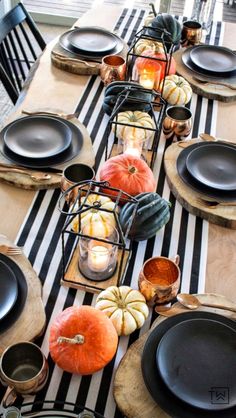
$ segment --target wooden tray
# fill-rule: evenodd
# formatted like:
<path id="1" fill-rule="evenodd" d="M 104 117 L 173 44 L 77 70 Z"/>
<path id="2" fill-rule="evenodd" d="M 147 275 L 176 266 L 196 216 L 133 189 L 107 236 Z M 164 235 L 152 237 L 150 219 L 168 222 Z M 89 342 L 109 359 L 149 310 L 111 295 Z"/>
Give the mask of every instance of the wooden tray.
<path id="1" fill-rule="evenodd" d="M 166 151 L 164 157 L 164 163 L 167 180 L 171 190 L 176 198 L 186 210 L 193 214 L 209 221 L 210 222 L 232 229 L 236 229 L 236 206 L 226 206 L 220 205 L 215 208 L 210 208 L 205 205 L 198 198 L 207 199 L 207 196 L 201 194 L 194 190 L 182 181 L 178 174 L 176 166 L 176 160 L 182 149 L 177 142 L 169 146 Z M 190 145 L 199 141 L 197 138 L 192 140 L 188 141 Z"/>
<path id="2" fill-rule="evenodd" d="M 12 327 L 0 335 L 0 354 L 5 350 L 7 346 L 22 341 L 31 341 L 40 336 L 44 329 L 46 321 L 46 317 L 42 300 L 42 288 L 40 280 L 25 255 L 23 253 L 19 255 L 10 257 L 20 268 L 23 272 L 25 276 L 28 287 L 28 292 L 24 309 L 19 317 Z M 12 245 L 14 244 L 2 236 L 0 238 L 1 244 L 6 243 Z"/>
<path id="3" fill-rule="evenodd" d="M 25 175 L 14 173 L 6 173 L 0 172 L 0 181 L 20 188 L 34 190 L 51 189 L 60 187 L 61 176 L 60 174 L 50 173 L 51 179 L 38 182 L 33 181 L 30 177 Z M 82 163 L 86 164 L 92 167 L 94 165 L 95 161 L 94 153 L 90 136 L 87 130 L 83 124 L 76 119 L 71 119 L 70 121 L 79 127 L 82 132 L 83 136 L 83 146 L 78 156 L 69 161 L 56 167 L 63 170 L 65 166 L 70 165 L 68 164 Z M 0 156 L 0 162 L 3 163 L 11 164 L 11 162 L 5 158 L 1 153 Z"/>
<path id="4" fill-rule="evenodd" d="M 98 75 L 100 72 L 100 63 L 92 62 L 83 62 L 76 60 L 77 56 L 62 48 L 58 42 L 53 48 L 51 54 L 51 58 L 53 65 L 62 70 L 76 74 L 85 75 Z M 118 55 L 119 55 L 126 59 L 128 48 L 127 44 L 123 40 L 123 49 Z"/>
<path id="5" fill-rule="evenodd" d="M 173 54 L 175 60 L 177 65 L 177 74 L 185 78 L 190 84 L 194 92 L 200 95 L 209 99 L 214 99 L 225 102 L 232 102 L 236 100 L 236 90 L 232 90 L 226 87 L 222 86 L 211 85 L 211 84 L 204 85 L 197 82 L 191 77 L 195 76 L 204 79 L 208 79 L 203 75 L 197 74 L 192 71 L 185 66 L 182 61 L 182 56 L 186 48 L 181 48 Z M 236 86 L 236 76 L 230 80 L 226 78 L 219 79 L 218 81 L 222 81 Z"/>
<path id="6" fill-rule="evenodd" d="M 99 293 L 103 290 L 110 286 L 119 286 L 120 284 L 118 278 L 118 270 L 117 268 L 112 277 L 104 281 L 96 281 L 90 280 L 83 276 L 79 270 L 78 266 L 79 256 L 79 250 L 78 245 L 73 254 L 65 274 L 61 280 L 61 284 L 65 286 L 74 288 L 93 293 Z M 122 271 L 121 277 L 124 275 L 128 262 L 131 256 L 131 251 L 126 250 L 124 256 Z M 121 250 L 118 250 L 118 264 L 121 259 Z"/>
<path id="7" fill-rule="evenodd" d="M 115 376 L 113 389 L 114 397 L 118 407 L 127 418 L 169 418 L 171 417 L 159 407 L 152 398 L 146 387 L 142 376 L 141 367 L 141 359 L 143 348 L 148 336 L 154 327 L 158 326 L 165 318 L 160 316 L 153 324 L 151 330 L 143 335 L 134 343 L 130 347 L 118 366 Z M 201 302 L 210 303 L 218 303 L 230 307 L 236 307 L 236 305 L 223 296 L 212 294 L 204 294 L 200 295 L 197 295 Z M 197 309 L 200 310 L 217 313 L 236 320 L 236 314 L 225 310 L 202 307 Z"/>

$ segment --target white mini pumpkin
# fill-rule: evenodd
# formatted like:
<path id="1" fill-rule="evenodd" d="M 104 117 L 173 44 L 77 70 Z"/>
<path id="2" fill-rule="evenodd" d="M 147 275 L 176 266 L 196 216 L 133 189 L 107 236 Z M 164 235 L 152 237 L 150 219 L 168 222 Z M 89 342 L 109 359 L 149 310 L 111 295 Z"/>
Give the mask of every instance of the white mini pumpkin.
<path id="1" fill-rule="evenodd" d="M 152 138 L 154 131 L 144 128 L 155 128 L 155 122 L 148 113 L 140 111 L 126 111 L 118 113 L 117 118 L 118 125 L 117 125 L 117 136 L 124 140 L 129 140 L 133 139 L 134 140 L 141 141 Z M 115 131 L 115 125 L 111 128 Z M 119 125 L 119 123 L 126 124 L 124 125 Z M 135 126 L 129 126 L 133 124 Z"/>
<path id="2" fill-rule="evenodd" d="M 110 286 L 99 294 L 97 298 L 95 308 L 96 308 L 104 312 L 111 320 L 119 336 L 122 335 L 128 335 L 130 334 L 143 325 L 149 313 L 149 310 L 144 297 L 138 290 L 135 290 L 128 286 L 122 286 L 118 287 L 114 286 Z"/>
<path id="3" fill-rule="evenodd" d="M 96 208 L 97 207 L 92 207 L 86 211 L 81 214 L 81 230 L 85 226 L 87 226 L 86 234 L 93 236 L 106 236 L 109 231 L 110 226 L 116 227 L 116 222 L 114 214 L 112 212 L 115 206 L 115 204 L 109 197 L 100 195 L 94 193 L 89 195 L 86 201 L 87 205 L 93 206 L 96 202 L 100 203 L 102 209 L 106 209 L 111 212 L 102 211 Z M 76 215 L 72 222 L 72 229 L 76 232 L 78 232 L 78 227 L 79 217 Z M 85 197 L 81 197 L 81 205 L 84 201 Z M 78 204 L 73 210 L 75 211 L 78 210 Z M 115 210 L 118 211 L 118 209 Z"/>
<path id="4" fill-rule="evenodd" d="M 192 89 L 190 85 L 187 80 L 186 81 L 183 77 L 176 75 L 170 75 L 165 77 L 165 82 L 163 79 L 160 85 L 160 89 L 164 88 L 163 89 L 162 95 L 165 100 L 166 100 L 168 104 L 175 105 L 183 105 L 187 104 L 190 100 L 192 96 Z M 164 86 L 163 88 L 163 84 L 164 82 Z"/>
<path id="5" fill-rule="evenodd" d="M 164 53 L 164 51 L 163 44 L 159 42 L 148 39 L 139 39 L 134 48 L 134 53 L 140 55 L 142 55 L 143 52 L 147 50 L 152 51 L 156 53 Z"/>

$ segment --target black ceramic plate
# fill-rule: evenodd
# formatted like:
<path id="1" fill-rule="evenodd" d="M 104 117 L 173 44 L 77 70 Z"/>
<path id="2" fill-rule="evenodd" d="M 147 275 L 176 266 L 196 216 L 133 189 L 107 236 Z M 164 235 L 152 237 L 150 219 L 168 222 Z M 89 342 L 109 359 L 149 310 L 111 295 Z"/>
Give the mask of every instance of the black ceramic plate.
<path id="1" fill-rule="evenodd" d="M 200 142 L 188 146 L 188 147 L 182 150 L 177 159 L 177 169 L 178 173 L 181 178 L 187 185 L 195 190 L 200 193 L 218 201 L 236 201 L 236 190 L 232 191 L 217 190 L 203 184 L 197 181 L 189 172 L 186 165 L 186 160 L 191 151 L 199 147 L 214 146 L 214 142 Z M 235 150 L 234 146 L 229 146 L 234 150 Z"/>
<path id="2" fill-rule="evenodd" d="M 179 323 L 167 331 L 159 343 L 156 355 L 157 366 L 162 379 L 175 396 L 193 406 L 204 409 L 217 411 L 236 406 L 236 363 L 235 359 L 236 351 L 236 331 L 226 325 L 214 320 L 199 318 L 197 319 L 192 319 Z M 212 389 L 217 386 L 226 387 L 230 394 L 229 402 L 227 404 L 223 403 L 212 402 Z"/>
<path id="3" fill-rule="evenodd" d="M 225 144 L 221 143 L 216 143 L 208 146 L 197 148 L 191 151 L 186 159 L 186 166 L 191 175 L 200 182 L 205 185 L 220 190 L 227 190 L 232 191 L 236 190 L 236 147 L 229 147 Z"/>
<path id="4" fill-rule="evenodd" d="M 203 318 L 215 320 L 236 330 L 236 322 L 217 314 L 206 312 L 199 312 L 189 312 L 181 314 L 168 318 L 159 324 L 150 334 L 146 342 L 143 350 L 141 364 L 144 381 L 148 390 L 153 398 L 160 406 L 164 410 L 172 417 L 179 418 L 236 418 L 236 407 L 227 408 L 228 404 L 225 405 L 227 409 L 218 411 L 209 411 L 191 406 L 177 398 L 167 387 L 161 377 L 156 366 L 156 352 L 158 345 L 162 338 L 169 329 L 177 324 L 190 319 L 199 318 Z M 213 402 L 216 401 L 216 394 L 213 389 Z M 227 402 L 227 388 L 223 401 Z M 216 385 L 220 386 L 222 384 L 218 383 Z"/>
<path id="5" fill-rule="evenodd" d="M 190 51 L 190 58 L 194 64 L 198 67 L 202 69 L 210 72 L 223 73 L 229 73 L 232 71 L 236 70 L 236 55 L 229 49 L 220 46 L 208 45 L 204 45 L 200 46 L 197 46 Z"/>
<path id="6" fill-rule="evenodd" d="M 185 66 L 187 66 L 190 70 L 196 72 L 194 73 L 198 74 L 208 77 L 206 78 L 218 79 L 223 77 L 229 79 L 233 77 L 234 77 L 235 80 L 236 74 L 236 70 L 227 73 L 215 71 L 214 70 L 210 71 L 205 70 L 198 67 L 193 63 L 190 57 L 190 54 L 192 50 L 197 47 L 189 47 L 191 48 L 186 48 L 182 55 L 182 60 Z"/>
<path id="7" fill-rule="evenodd" d="M 13 272 L 16 278 L 18 286 L 18 294 L 17 299 L 9 313 L 1 320 L 0 325 L 0 333 L 4 332 L 14 324 L 19 317 L 23 310 L 25 303 L 28 291 L 27 283 L 24 275 L 22 271 L 16 263 L 12 260 L 4 255 L 0 254 L 0 261 L 3 261 Z"/>
<path id="8" fill-rule="evenodd" d="M 12 308 L 16 300 L 18 292 L 17 280 L 13 272 L 6 263 L 4 263 L 1 259 L 0 262 L 0 321 L 7 315 Z"/>
<path id="9" fill-rule="evenodd" d="M 59 42 L 62 48 L 78 56 L 79 59 L 100 61 L 101 62 L 103 56 L 104 56 L 110 53 L 109 52 L 99 54 L 95 54 L 83 52 L 78 49 L 73 45 L 71 44 L 70 40 L 71 32 L 74 30 L 69 30 L 71 31 L 66 32 L 59 37 Z M 121 52 L 124 46 L 124 43 L 122 39 L 117 36 L 117 35 L 113 34 L 113 38 L 114 37 L 116 41 L 116 45 L 112 51 L 112 54 L 115 55 Z"/>
<path id="10" fill-rule="evenodd" d="M 64 163 L 72 159 L 79 154 L 83 144 L 83 137 L 82 133 L 78 127 L 69 121 L 59 118 L 55 119 L 62 120 L 71 131 L 71 143 L 69 147 L 63 153 L 48 158 L 38 159 L 32 159 L 23 157 L 16 154 L 12 152 L 6 147 L 3 140 L 5 132 L 13 122 L 4 128 L 0 133 L 0 151 L 6 158 L 15 163 L 26 167 L 33 168 L 45 168 L 56 165 Z M 32 118 L 32 116 L 28 116 L 21 119 L 23 121 Z"/>
<path id="11" fill-rule="evenodd" d="M 78 50 L 78 53 L 96 55 L 101 56 L 111 53 L 115 48 L 117 44 L 117 39 L 112 33 L 101 28 L 93 27 L 84 27 L 82 28 L 77 28 L 72 30 L 68 35 L 68 39 L 72 46 Z"/>
<path id="12" fill-rule="evenodd" d="M 11 151 L 21 157 L 36 159 L 50 158 L 51 157 L 60 154 L 70 146 L 72 134 L 68 126 L 62 121 L 53 117 L 47 116 L 33 116 L 28 118 L 18 119 L 8 126 L 4 134 L 4 138 L 5 146 Z"/>

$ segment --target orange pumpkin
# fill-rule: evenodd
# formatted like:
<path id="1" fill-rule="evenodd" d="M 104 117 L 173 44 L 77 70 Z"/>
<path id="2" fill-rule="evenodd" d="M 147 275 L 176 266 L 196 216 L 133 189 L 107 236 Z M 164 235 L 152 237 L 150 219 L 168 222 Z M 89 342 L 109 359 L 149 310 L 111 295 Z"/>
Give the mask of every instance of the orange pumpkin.
<path id="1" fill-rule="evenodd" d="M 85 306 L 78 307 L 70 307 L 61 312 L 57 317 L 51 327 L 49 341 L 49 348 L 51 356 L 55 363 L 61 368 L 71 373 L 78 373 L 82 375 L 89 375 L 105 367 L 112 359 L 116 352 L 118 341 L 117 333 L 112 323 L 104 313 L 90 306 Z"/>
<path id="2" fill-rule="evenodd" d="M 153 173 L 145 161 L 137 157 L 132 156 L 127 154 L 122 154 L 111 158 L 106 161 L 102 167 L 100 173 L 100 181 L 108 181 L 111 187 L 117 188 L 127 193 L 132 196 L 145 192 L 151 192 L 155 191 L 156 187 L 156 182 Z M 116 196 L 116 191 L 112 194 Z"/>
<path id="3" fill-rule="evenodd" d="M 166 55 L 163 53 L 159 53 L 155 52 L 152 50 L 145 50 L 142 55 L 144 55 L 142 57 L 138 57 L 136 60 L 136 66 L 139 73 L 148 68 L 155 67 L 156 63 L 158 63 L 161 65 L 161 69 L 160 80 L 164 79 L 165 73 L 165 69 L 167 65 L 166 59 Z M 175 58 L 171 57 L 170 67 L 167 75 L 171 75 L 176 73 L 176 63 Z M 158 59 L 159 60 L 155 60 L 150 57 L 154 57 Z M 167 59 L 169 59 L 169 56 L 167 56 Z M 165 61 L 160 61 L 160 60 L 164 60 Z"/>

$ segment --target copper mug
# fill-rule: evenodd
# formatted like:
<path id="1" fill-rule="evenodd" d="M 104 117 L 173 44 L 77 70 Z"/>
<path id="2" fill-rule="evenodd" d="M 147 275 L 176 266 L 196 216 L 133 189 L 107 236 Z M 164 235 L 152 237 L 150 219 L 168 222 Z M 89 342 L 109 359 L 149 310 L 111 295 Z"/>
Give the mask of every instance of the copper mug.
<path id="1" fill-rule="evenodd" d="M 77 183 L 88 180 L 95 180 L 95 172 L 93 168 L 85 164 L 81 164 L 79 163 L 77 164 L 73 164 L 66 167 L 63 172 L 61 180 L 61 191 L 64 192 L 72 186 L 73 186 Z M 78 194 L 79 186 L 74 188 L 66 196 L 66 201 L 69 203 L 73 203 Z M 88 185 L 82 188 L 87 190 Z M 81 192 L 81 195 L 85 195 L 86 191 L 85 192 Z"/>
<path id="2" fill-rule="evenodd" d="M 166 111 L 166 115 L 163 122 L 163 132 L 166 138 L 167 139 L 171 139 L 174 141 L 178 140 L 182 140 L 189 136 L 192 126 L 192 115 L 191 111 L 187 108 L 183 106 L 170 106 Z"/>
<path id="3" fill-rule="evenodd" d="M 169 258 L 160 256 L 161 257 L 154 257 L 149 259 L 145 262 L 141 271 L 139 277 L 138 283 L 140 292 L 141 292 L 147 301 L 148 305 L 153 306 L 157 304 L 161 304 L 169 302 L 175 298 L 178 292 L 180 285 L 180 276 L 179 261 L 179 257 L 177 254 L 173 260 Z"/>
<path id="4" fill-rule="evenodd" d="M 104 85 L 107 85 L 114 81 L 121 81 L 125 80 L 126 72 L 126 64 L 125 60 L 122 56 L 116 55 L 110 55 L 103 57 L 100 69 L 100 74 L 101 78 L 104 83 Z"/>
<path id="5" fill-rule="evenodd" d="M 24 341 L 12 345 L 6 348 L 1 357 L 0 364 L 0 379 L 3 385 L 8 386 L 8 388 L 3 399 L 3 407 L 6 408 L 14 402 L 18 394 L 23 396 L 28 395 L 33 395 L 42 389 L 46 383 L 48 376 L 48 372 L 49 370 L 47 360 L 39 347 L 33 343 Z"/>
<path id="6" fill-rule="evenodd" d="M 202 27 L 200 23 L 196 21 L 187 21 L 183 23 L 183 26 L 181 36 L 181 45 L 184 47 L 201 44 L 200 43 L 202 36 Z"/>

